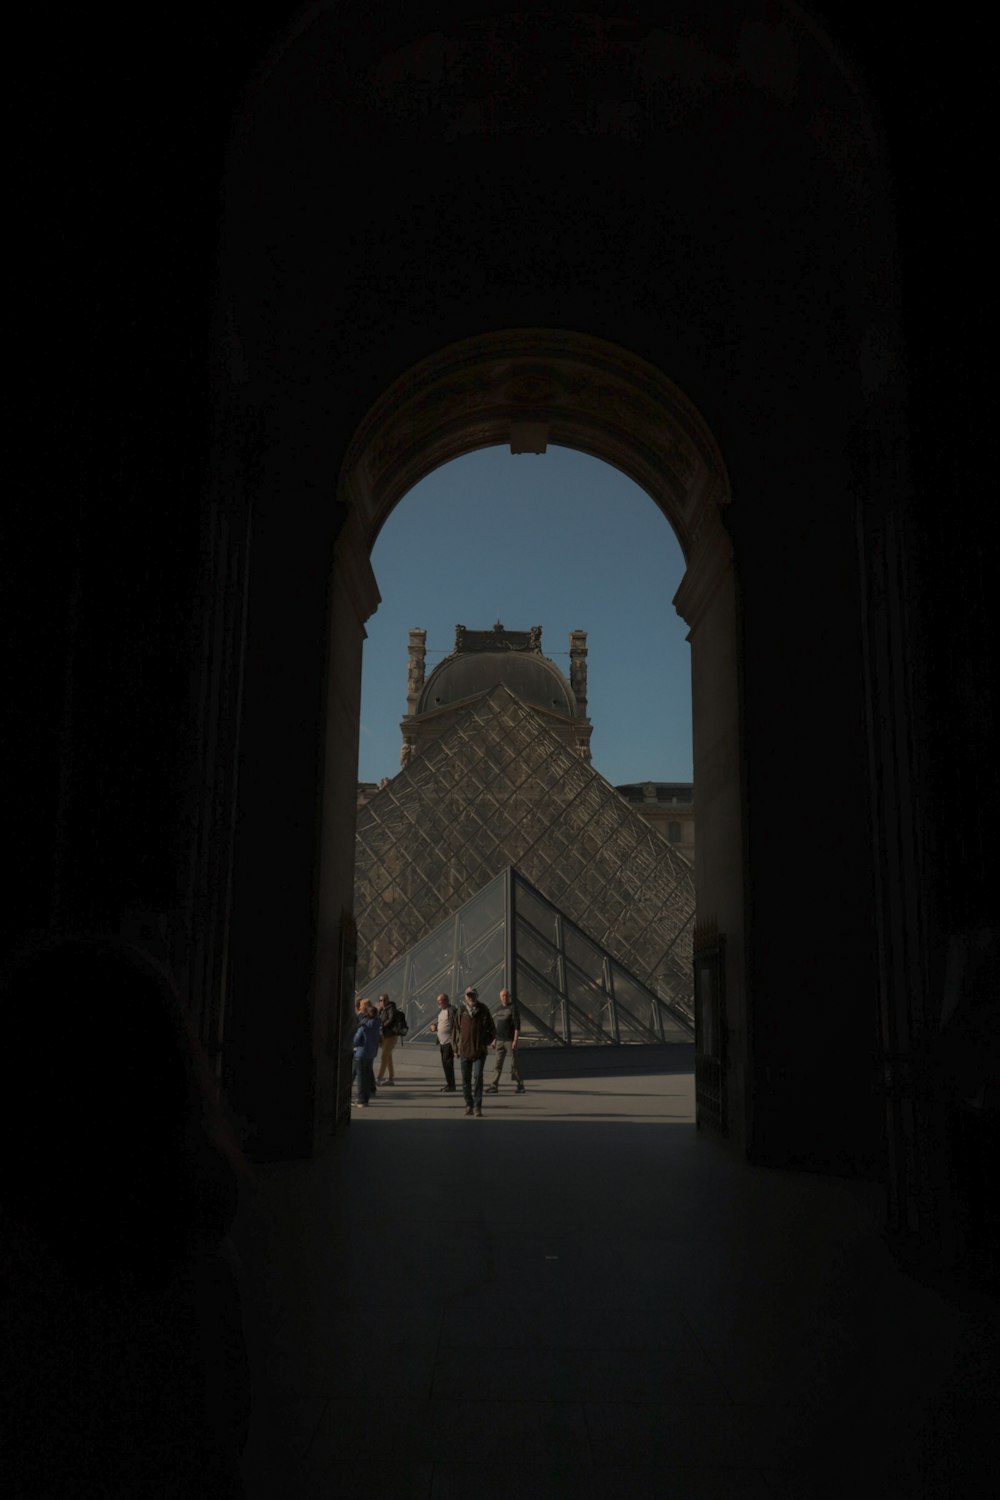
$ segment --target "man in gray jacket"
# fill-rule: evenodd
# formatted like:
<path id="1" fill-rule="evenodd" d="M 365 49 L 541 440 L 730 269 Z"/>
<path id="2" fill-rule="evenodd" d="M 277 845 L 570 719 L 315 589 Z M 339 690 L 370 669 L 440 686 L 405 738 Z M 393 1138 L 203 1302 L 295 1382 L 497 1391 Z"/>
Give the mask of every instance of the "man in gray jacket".
<path id="1" fill-rule="evenodd" d="M 500 1006 L 494 1013 L 496 1037 L 492 1045 L 496 1053 L 496 1060 L 493 1078 L 486 1092 L 498 1093 L 505 1059 L 509 1050 L 510 1056 L 510 1077 L 515 1084 L 517 1093 L 525 1093 L 525 1088 L 519 1067 L 518 1048 L 521 1026 L 519 1011 L 510 991 L 505 988 L 499 992 Z"/>

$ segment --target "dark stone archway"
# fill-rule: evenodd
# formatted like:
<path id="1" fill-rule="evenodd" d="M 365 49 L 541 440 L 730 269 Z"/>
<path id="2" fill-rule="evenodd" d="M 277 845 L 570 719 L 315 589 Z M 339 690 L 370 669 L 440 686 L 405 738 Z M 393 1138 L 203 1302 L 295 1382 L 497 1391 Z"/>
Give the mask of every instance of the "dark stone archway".
<path id="1" fill-rule="evenodd" d="M 13 464 L 4 601 L 10 613 L 6 817 L 14 890 L 4 914 L 10 942 L 37 928 L 104 925 L 136 933 L 168 955 L 263 1155 L 310 1151 L 334 1114 L 339 998 L 318 976 L 318 850 L 339 841 L 349 870 L 350 826 L 319 828 L 324 786 L 352 780 L 353 684 L 326 679 L 330 643 L 374 602 L 365 570 L 333 565 L 348 509 L 336 486 L 359 423 L 400 376 L 453 345 L 506 329 L 573 329 L 666 371 L 703 415 L 725 456 L 733 500 L 723 513 L 739 582 L 735 670 L 742 704 L 747 896 L 748 1149 L 759 1159 L 847 1171 L 878 1170 L 880 1108 L 888 1124 L 893 1222 L 920 1245 L 947 1234 L 949 1080 L 937 1054 L 942 992 L 995 919 L 987 896 L 998 825 L 993 770 L 998 717 L 987 643 L 995 637 L 996 524 L 979 504 L 987 386 L 972 377 L 991 242 L 980 226 L 987 61 L 957 34 L 872 26 L 870 8 L 839 7 L 835 41 L 801 6 L 618 3 L 612 24 L 555 2 L 529 23 L 502 5 L 416 4 L 268 4 L 175 8 L 170 29 L 140 17 L 130 35 L 137 66 L 123 67 L 117 17 L 40 16 L 19 54 L 15 256 L 19 322 L 12 359 L 22 457 Z M 985 1141 L 977 1115 L 961 1128 Z"/>
<path id="2" fill-rule="evenodd" d="M 353 624 L 343 613 L 331 638 L 330 676 L 338 715 L 327 740 L 357 742 L 357 727 L 344 722 L 345 684 L 359 681 L 364 621 L 379 597 L 367 560 L 375 537 L 394 505 L 431 469 L 474 448 L 529 440 L 578 448 L 625 471 L 650 495 L 678 536 L 688 566 L 674 602 L 690 627 L 695 712 L 693 734 L 695 785 L 705 764 L 705 795 L 698 798 L 700 847 L 696 883 L 700 928 L 725 935 L 728 1043 L 726 1061 L 727 1127 L 735 1142 L 746 1145 L 745 907 L 736 596 L 731 543 L 720 514 L 729 501 L 728 477 L 716 444 L 702 417 L 674 385 L 646 362 L 603 340 L 569 331 L 520 329 L 487 334 L 450 346 L 400 376 L 365 416 L 349 447 L 337 490 L 348 515 L 338 543 L 335 593 L 352 599 L 357 609 Z M 354 780 L 342 776 L 327 782 L 325 827 L 329 833 L 320 906 L 327 915 L 344 909 L 341 845 L 354 804 Z M 339 929 L 327 935 L 327 984 L 333 983 L 340 947 Z"/>
<path id="3" fill-rule="evenodd" d="M 638 7 L 619 27 L 563 12 L 527 29 L 515 16 L 472 22 L 443 13 L 378 40 L 358 32 L 346 50 L 337 11 L 321 10 L 278 51 L 248 102 L 232 152 L 223 268 L 222 391 L 236 431 L 252 427 L 257 476 L 245 715 L 255 726 L 243 758 L 234 901 L 233 1076 L 253 1117 L 278 1085 L 268 1050 L 275 991 L 293 988 L 289 1080 L 308 1055 L 320 1080 L 309 1109 L 324 1122 L 344 1114 L 335 1084 L 345 934 L 348 930 L 362 622 L 378 600 L 367 551 L 386 513 L 418 476 L 457 453 L 535 425 L 632 473 L 668 514 L 689 560 L 677 604 L 692 629 L 696 721 L 700 818 L 715 807 L 725 836 L 702 843 L 705 921 L 725 936 L 732 1139 L 763 1158 L 877 1171 L 880 1129 L 866 1037 L 877 1013 L 857 529 L 859 432 L 870 432 L 877 452 L 896 440 L 902 384 L 893 306 L 892 222 L 879 129 L 852 79 L 800 19 L 764 8 L 756 19 L 723 7 L 691 18 L 694 36 Z M 293 941 L 262 956 L 259 931 L 273 900 Z M 830 963 L 828 912 L 846 935 Z"/>

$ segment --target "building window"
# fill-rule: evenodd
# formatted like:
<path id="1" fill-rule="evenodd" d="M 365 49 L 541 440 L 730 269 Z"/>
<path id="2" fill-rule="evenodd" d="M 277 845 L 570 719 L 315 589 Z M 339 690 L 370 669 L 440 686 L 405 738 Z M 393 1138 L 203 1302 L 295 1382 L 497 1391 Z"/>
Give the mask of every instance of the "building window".
<path id="1" fill-rule="evenodd" d="M 680 822 L 676 821 L 670 821 L 667 826 L 667 836 L 669 841 L 674 842 L 680 842 L 682 838 L 682 828 Z"/>

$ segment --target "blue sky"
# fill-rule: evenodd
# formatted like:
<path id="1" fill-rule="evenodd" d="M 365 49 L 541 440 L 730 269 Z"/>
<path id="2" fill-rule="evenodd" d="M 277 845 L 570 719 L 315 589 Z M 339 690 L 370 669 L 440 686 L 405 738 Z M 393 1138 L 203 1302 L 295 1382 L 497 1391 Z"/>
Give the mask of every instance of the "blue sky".
<path id="1" fill-rule="evenodd" d="M 570 630 L 588 631 L 588 709 L 593 725 L 593 766 L 613 784 L 649 779 L 688 781 L 692 779 L 690 654 L 685 625 L 670 603 L 683 574 L 683 558 L 673 531 L 646 493 L 620 472 L 580 452 L 551 446 L 544 455 L 512 455 L 506 447 L 475 451 L 440 468 L 416 485 L 396 508 L 377 539 L 371 559 L 383 601 L 368 623 L 364 649 L 359 780 L 376 781 L 399 772 L 400 722 L 405 710 L 408 629 L 426 628 L 428 673 L 453 647 L 455 624 L 487 629 L 499 618 L 510 630 L 542 625 L 542 650 L 568 675 Z"/>

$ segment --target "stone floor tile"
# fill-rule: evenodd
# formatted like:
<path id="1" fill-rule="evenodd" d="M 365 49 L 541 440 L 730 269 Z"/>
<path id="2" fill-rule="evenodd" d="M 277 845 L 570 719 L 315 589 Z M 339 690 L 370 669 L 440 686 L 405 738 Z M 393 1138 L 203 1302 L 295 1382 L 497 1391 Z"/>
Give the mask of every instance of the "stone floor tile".
<path id="1" fill-rule="evenodd" d="M 690 1466 L 785 1469 L 818 1465 L 841 1454 L 853 1435 L 847 1419 L 836 1420 L 832 1414 L 801 1407 L 727 1404 L 669 1404 L 650 1401 L 646 1403 L 585 1403 L 586 1420 L 595 1464 L 627 1463 L 638 1452 L 648 1460 Z"/>
<path id="2" fill-rule="evenodd" d="M 455 1391 L 451 1402 L 398 1400 L 394 1389 L 390 1390 L 395 1403 L 392 1421 L 388 1424 L 380 1404 L 386 1394 L 386 1388 L 372 1390 L 370 1402 L 347 1399 L 329 1404 L 308 1454 L 310 1472 L 326 1464 L 335 1470 L 359 1447 L 390 1468 L 411 1460 L 420 1465 L 431 1463 L 483 1463 L 578 1462 L 589 1453 L 587 1430 L 580 1403 L 524 1400 L 495 1400 L 479 1403 L 483 1422 L 468 1427 L 447 1416 L 459 1409 L 461 1392 Z"/>
<path id="3" fill-rule="evenodd" d="M 579 1402 L 522 1399 L 502 1401 L 494 1399 L 482 1407 L 486 1427 L 465 1427 L 459 1422 L 441 1428 L 441 1401 L 429 1403 L 421 1410 L 415 1410 L 410 1417 L 412 1441 L 431 1453 L 437 1461 L 475 1461 L 483 1464 L 508 1463 L 516 1467 L 511 1472 L 518 1472 L 521 1466 L 537 1460 L 578 1462 L 589 1455 L 588 1435 L 582 1406 Z M 460 1403 L 462 1393 L 456 1392 L 456 1404 Z"/>
<path id="4" fill-rule="evenodd" d="M 513 1494 L 519 1500 L 774 1500 L 764 1474 L 750 1470 L 667 1465 L 650 1467 L 623 1464 L 610 1467 L 539 1463 L 523 1465 L 515 1473 L 505 1466 L 495 1472 L 478 1465 L 436 1464 L 430 1500 L 509 1500 Z M 803 1491 L 796 1500 L 812 1500 Z"/>
<path id="5" fill-rule="evenodd" d="M 598 1349 L 607 1351 L 681 1349 L 704 1353 L 704 1348 L 681 1307 L 638 1310 L 626 1318 L 619 1309 L 596 1307 L 585 1288 L 564 1301 L 534 1302 L 530 1299 L 509 1302 L 511 1315 L 484 1313 L 478 1303 L 482 1345 L 491 1350 L 538 1350 L 567 1351 Z M 466 1321 L 453 1307 L 443 1321 L 440 1342 L 442 1348 L 463 1347 Z M 477 1302 L 471 1298 L 464 1307 L 465 1314 L 476 1314 Z"/>
<path id="6" fill-rule="evenodd" d="M 434 1469 L 430 1463 L 396 1458 L 387 1459 L 377 1451 L 340 1458 L 335 1466 L 322 1467 L 314 1463 L 309 1466 L 303 1478 L 301 1492 L 295 1500 L 379 1500 L 426 1500 L 432 1491 Z M 281 1492 L 274 1492 L 270 1500 L 293 1500 Z"/>
<path id="7" fill-rule="evenodd" d="M 395 1398 L 409 1401 L 426 1399 L 431 1393 L 435 1366 L 435 1352 L 432 1343 L 412 1344 L 401 1340 L 397 1339 L 372 1340 L 368 1345 L 355 1342 L 351 1359 L 339 1358 L 329 1351 L 323 1379 L 326 1388 L 334 1395 L 350 1394 L 365 1390 L 375 1392 L 386 1387 L 388 1380 Z"/>
<path id="8" fill-rule="evenodd" d="M 718 1371 L 702 1351 L 688 1347 L 662 1346 L 658 1349 L 606 1349 L 548 1350 L 493 1348 L 488 1336 L 479 1349 L 441 1348 L 435 1368 L 433 1390 L 436 1397 L 473 1388 L 489 1400 L 517 1395 L 522 1398 L 554 1400 L 645 1400 L 653 1390 L 664 1400 L 719 1403 L 722 1386 Z"/>
<path id="9" fill-rule="evenodd" d="M 482 1127 L 472 1127 L 437 1092 L 437 1057 L 404 1051 L 408 1077 L 314 1161 L 262 1168 L 237 1232 L 256 1393 L 247 1500 L 319 1500 L 353 1494 L 427 1500 L 503 1495 L 509 1500 L 860 1500 L 968 1500 L 973 1463 L 984 1452 L 995 1452 L 998 1428 L 987 1400 L 998 1365 L 993 1345 L 934 1294 L 919 1290 L 889 1262 L 878 1240 L 877 1188 L 747 1165 L 693 1125 L 693 1083 L 683 1081 L 685 1123 L 667 1123 L 675 1076 L 558 1077 L 521 1099 L 496 1099 Z M 482 1438 L 455 1441 L 441 1410 L 471 1387 L 489 1413 Z M 874 1421 L 880 1434 L 880 1468 L 863 1461 L 863 1439 Z M 389 1391 L 400 1415 L 387 1425 L 374 1406 Z M 972 1399 L 980 1367 L 984 1396 Z"/>

